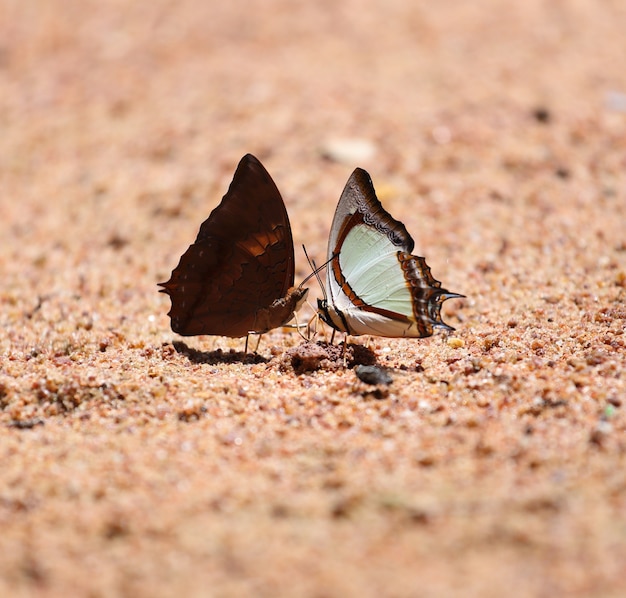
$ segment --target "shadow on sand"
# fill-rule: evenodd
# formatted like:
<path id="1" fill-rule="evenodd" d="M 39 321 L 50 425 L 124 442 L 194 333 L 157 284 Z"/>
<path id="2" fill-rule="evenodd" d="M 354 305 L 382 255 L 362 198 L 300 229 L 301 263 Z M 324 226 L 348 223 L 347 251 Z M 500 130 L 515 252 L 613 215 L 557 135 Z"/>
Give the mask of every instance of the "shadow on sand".
<path id="1" fill-rule="evenodd" d="M 237 363 L 248 364 L 266 363 L 270 360 L 256 353 L 246 353 L 242 351 L 236 351 L 232 349 L 226 353 L 220 349 L 212 351 L 200 351 L 190 347 L 185 343 L 181 341 L 173 341 L 172 344 L 174 348 L 179 354 L 184 355 L 193 363 L 214 365 L 221 364 Z"/>

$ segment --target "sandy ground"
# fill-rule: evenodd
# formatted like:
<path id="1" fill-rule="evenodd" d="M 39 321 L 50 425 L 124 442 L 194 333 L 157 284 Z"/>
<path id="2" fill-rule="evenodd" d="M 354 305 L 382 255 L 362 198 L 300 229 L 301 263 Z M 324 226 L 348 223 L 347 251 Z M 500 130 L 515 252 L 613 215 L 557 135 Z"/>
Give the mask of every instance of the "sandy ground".
<path id="1" fill-rule="evenodd" d="M 370 597 L 457 596 L 626 596 L 626 43 L 626 4 L 620 0 L 427 2 L 399 0 L 318 2 L 189 0 L 0 2 L 0 322 L 0 595 L 117 597 L 218 596 Z M 406 225 L 439 281 L 468 298 L 447 302 L 444 317 L 457 331 L 421 340 L 368 339 L 372 354 L 394 379 L 388 388 L 365 385 L 349 367 L 294 373 L 289 351 L 304 343 L 292 330 L 277 330 L 263 337 L 257 357 L 242 359 L 243 340 L 212 337 L 179 338 L 169 328 L 169 299 L 157 291 L 226 189 L 239 158 L 249 151 L 263 160 L 286 200 L 296 245 L 297 282 L 309 273 L 300 245 L 321 263 L 336 202 L 353 167 L 367 168 L 386 208 Z M 344 141 L 356 139 L 373 151 L 362 157 Z"/>

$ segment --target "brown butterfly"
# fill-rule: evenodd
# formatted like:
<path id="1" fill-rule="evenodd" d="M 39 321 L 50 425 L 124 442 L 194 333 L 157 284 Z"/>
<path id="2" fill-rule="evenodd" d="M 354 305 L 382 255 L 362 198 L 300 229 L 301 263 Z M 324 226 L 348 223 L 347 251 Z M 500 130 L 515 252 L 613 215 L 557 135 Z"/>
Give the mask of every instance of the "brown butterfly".
<path id="1" fill-rule="evenodd" d="M 201 226 L 196 240 L 182 256 L 169 281 L 159 284 L 171 298 L 172 306 L 170 312 L 172 331 L 184 336 L 211 335 L 242 337 L 252 333 L 264 333 L 289 321 L 305 299 L 308 289 L 294 286 L 294 248 L 289 220 L 283 200 L 273 180 L 257 158 L 248 154 L 241 159 L 227 193 Z"/>

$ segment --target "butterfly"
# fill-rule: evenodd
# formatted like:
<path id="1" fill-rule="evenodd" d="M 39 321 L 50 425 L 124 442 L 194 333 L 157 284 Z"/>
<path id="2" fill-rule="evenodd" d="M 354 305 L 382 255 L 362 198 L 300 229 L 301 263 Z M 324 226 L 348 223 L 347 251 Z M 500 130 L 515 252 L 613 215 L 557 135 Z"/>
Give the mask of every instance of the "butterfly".
<path id="1" fill-rule="evenodd" d="M 172 331 L 184 336 L 201 335 L 216 335 L 241 338 L 251 333 L 264 333 L 289 321 L 305 299 L 309 289 L 294 286 L 294 248 L 290 224 L 284 202 L 272 178 L 257 158 L 247 153 L 240 161 L 226 195 L 201 226 L 195 241 L 182 256 L 167 282 L 159 283 L 160 291 L 169 295 L 172 303 L 170 313 Z"/>
<path id="2" fill-rule="evenodd" d="M 344 189 L 335 212 L 328 244 L 327 287 L 328 297 L 318 301 L 318 312 L 322 320 L 335 330 L 354 335 L 364 334 L 391 337 L 426 337 L 432 335 L 435 327 L 454 330 L 442 321 L 440 313 L 442 303 L 447 299 L 464 297 L 441 287 L 441 283 L 434 278 L 424 258 L 412 254 L 414 242 L 403 223 L 394 219 L 383 207 L 376 195 L 370 176 L 365 170 L 357 168 L 350 177 Z"/>

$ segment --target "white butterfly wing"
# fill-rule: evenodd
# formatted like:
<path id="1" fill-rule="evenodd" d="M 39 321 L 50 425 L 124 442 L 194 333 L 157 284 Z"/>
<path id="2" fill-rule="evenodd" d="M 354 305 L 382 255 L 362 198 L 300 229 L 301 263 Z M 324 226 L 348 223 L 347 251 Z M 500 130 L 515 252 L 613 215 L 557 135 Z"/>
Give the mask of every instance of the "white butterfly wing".
<path id="1" fill-rule="evenodd" d="M 363 225 L 357 225 L 350 230 L 343 243 L 339 258 L 341 270 L 348 284 L 359 298 L 368 305 L 383 307 L 388 310 L 412 317 L 412 297 L 399 265 L 397 254 L 399 249 L 390 242 L 387 236 L 379 234 L 374 228 Z"/>
<path id="2" fill-rule="evenodd" d="M 354 335 L 369 334 L 392 337 L 422 337 L 431 335 L 435 326 L 449 328 L 441 319 L 439 312 L 443 299 L 460 296 L 442 289 L 440 283 L 433 278 L 423 258 L 411 254 L 415 243 L 402 223 L 394 219 L 384 209 L 377 198 L 369 176 L 363 169 L 356 169 L 346 184 L 335 213 L 329 240 L 327 277 L 328 301 L 320 303 L 320 312 L 323 319 L 334 328 Z"/>

